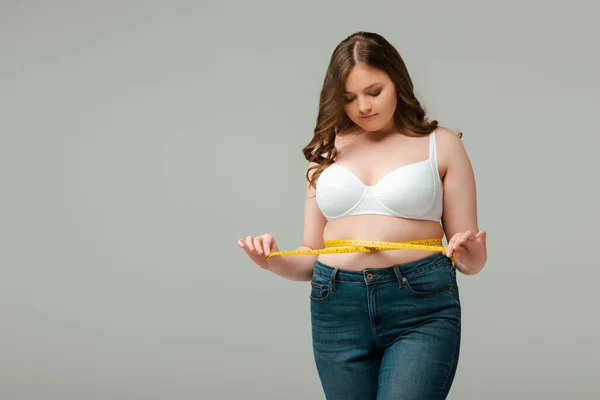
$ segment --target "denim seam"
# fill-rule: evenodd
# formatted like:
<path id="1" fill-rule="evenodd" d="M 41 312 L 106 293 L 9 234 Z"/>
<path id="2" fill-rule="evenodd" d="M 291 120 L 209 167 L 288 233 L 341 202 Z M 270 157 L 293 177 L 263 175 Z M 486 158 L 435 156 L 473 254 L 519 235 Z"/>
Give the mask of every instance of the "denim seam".
<path id="1" fill-rule="evenodd" d="M 321 298 L 316 298 L 311 295 L 310 296 L 311 300 L 318 302 L 324 301 L 328 299 L 330 294 L 330 292 L 328 291 L 326 296 Z"/>
<path id="2" fill-rule="evenodd" d="M 395 273 L 396 280 L 399 284 L 399 288 L 403 288 L 404 285 L 402 273 L 398 267 L 393 267 L 394 275 Z"/>
<path id="3" fill-rule="evenodd" d="M 441 268 L 447 267 L 441 262 L 437 263 L 430 267 L 410 274 L 402 275 L 407 278 L 410 277 L 417 276 L 424 273 Z M 360 281 L 351 281 L 340 279 L 336 279 L 336 282 L 350 283 L 359 284 L 364 284 Z M 325 276 L 315 271 L 313 274 L 321 278 L 328 280 L 332 277 L 328 276 Z M 374 283 L 384 283 L 396 280 L 396 279 L 392 278 L 388 280 L 377 281 Z M 392 268 L 394 267 L 389 267 Z"/>
<path id="4" fill-rule="evenodd" d="M 406 278 L 414 276 L 417 276 L 430 271 L 446 267 L 444 265 L 440 263 L 436 263 L 436 264 L 426 269 L 420 270 L 416 272 L 409 274 L 405 275 Z"/>
<path id="5" fill-rule="evenodd" d="M 323 279 L 329 280 L 330 278 L 330 276 L 325 276 L 315 271 L 313 274 L 315 276 L 319 277 Z"/>
<path id="6" fill-rule="evenodd" d="M 312 289 L 311 291 L 310 298 L 315 301 L 323 301 L 328 299 L 331 293 L 331 290 L 328 286 L 327 289 L 327 295 L 323 297 L 315 298 L 317 297 L 312 296 Z M 318 284 L 313 282 L 311 282 L 311 285 L 317 287 L 318 287 L 320 293 L 322 296 L 323 285 Z"/>
<path id="7" fill-rule="evenodd" d="M 416 295 L 426 295 L 424 296 L 438 294 L 448 291 L 452 291 L 452 283 L 449 287 L 428 292 L 422 292 L 416 291 L 411 287 L 409 282 L 406 279 L 405 283 L 410 292 Z"/>
<path id="8" fill-rule="evenodd" d="M 444 390 L 449 377 L 451 372 L 455 367 L 458 362 L 457 355 L 457 351 L 460 344 L 460 331 L 458 328 L 457 332 L 459 337 L 457 338 L 457 342 L 455 346 L 454 347 L 453 356 L 453 360 L 452 364 L 448 370 L 439 394 L 437 398 L 442 399 L 442 393 Z"/>
<path id="9" fill-rule="evenodd" d="M 377 332 L 378 328 L 373 323 L 372 324 L 374 315 L 372 305 L 371 298 L 371 294 L 369 289 L 367 286 L 366 292 L 367 302 L 367 306 L 369 318 L 369 321 L 375 342 L 377 342 Z"/>
<path id="10" fill-rule="evenodd" d="M 378 296 L 380 307 L 380 315 L 381 321 L 379 325 L 377 327 L 378 330 L 383 326 L 384 322 L 384 310 L 383 306 L 382 295 L 383 285 L 379 285 L 379 296 Z"/>
<path id="11" fill-rule="evenodd" d="M 336 277 L 338 272 L 338 268 L 334 268 L 331 275 L 329 279 L 330 290 L 336 291 Z"/>
<path id="12" fill-rule="evenodd" d="M 365 285 L 365 282 L 357 281 L 352 281 L 337 279 L 335 281 L 339 283 L 355 284 L 364 285 Z M 385 283 L 395 281 L 396 281 L 395 277 L 390 279 L 384 280 L 379 280 L 371 282 L 368 284 Z M 315 275 L 323 279 L 329 279 L 317 273 L 315 273 Z"/>
<path id="13" fill-rule="evenodd" d="M 460 304 L 455 294 L 454 286 L 456 282 L 455 277 L 452 276 L 452 273 L 449 274 L 451 274 L 451 278 L 452 284 L 450 288 L 450 292 L 452 296 L 455 306 L 455 312 L 460 325 L 460 316 L 458 310 L 458 306 L 459 308 Z"/>

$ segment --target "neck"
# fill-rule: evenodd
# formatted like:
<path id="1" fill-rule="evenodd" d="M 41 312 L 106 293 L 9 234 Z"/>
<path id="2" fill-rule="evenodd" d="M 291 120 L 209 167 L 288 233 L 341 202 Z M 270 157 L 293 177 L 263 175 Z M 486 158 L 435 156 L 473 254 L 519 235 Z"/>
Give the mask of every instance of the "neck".
<path id="1" fill-rule="evenodd" d="M 400 133 L 396 126 L 393 117 L 385 126 L 378 130 L 372 131 L 364 131 L 364 134 L 371 139 L 377 141 L 391 134 Z"/>

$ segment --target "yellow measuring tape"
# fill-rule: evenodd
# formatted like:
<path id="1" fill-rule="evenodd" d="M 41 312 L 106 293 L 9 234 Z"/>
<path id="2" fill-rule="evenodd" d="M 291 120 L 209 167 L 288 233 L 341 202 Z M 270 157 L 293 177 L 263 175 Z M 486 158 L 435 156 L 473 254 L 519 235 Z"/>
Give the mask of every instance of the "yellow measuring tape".
<path id="1" fill-rule="evenodd" d="M 433 251 L 446 252 L 446 248 L 442 246 L 442 239 L 439 238 L 427 239 L 402 242 L 389 242 L 345 239 L 343 240 L 329 240 L 325 241 L 325 249 L 282 251 L 270 253 L 267 259 L 275 256 L 294 255 L 321 254 L 349 253 L 354 252 L 370 252 L 394 250 L 406 249 L 419 250 L 428 250 Z M 455 257 L 453 253 L 451 261 L 455 262 Z"/>

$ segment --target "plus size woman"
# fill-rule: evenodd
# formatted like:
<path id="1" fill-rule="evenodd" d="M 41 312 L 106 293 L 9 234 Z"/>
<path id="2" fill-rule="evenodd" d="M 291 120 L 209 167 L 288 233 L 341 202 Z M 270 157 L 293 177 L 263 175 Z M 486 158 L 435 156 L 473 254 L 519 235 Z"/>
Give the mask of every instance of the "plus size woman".
<path id="1" fill-rule="evenodd" d="M 415 95 L 412 80 L 398 51 L 384 38 L 376 33 L 358 32 L 341 41 L 332 54 L 320 95 L 319 110 L 313 137 L 302 151 L 308 162 L 303 237 L 299 250 L 322 249 L 328 240 L 351 239 L 390 242 L 401 242 L 446 237 L 448 243 L 444 251 L 411 249 L 266 257 L 280 251 L 274 238 L 268 233 L 239 240 L 238 244 L 258 266 L 288 279 L 310 282 L 310 298 L 313 350 L 317 369 L 326 399 L 404 399 L 425 400 L 446 398 L 457 370 L 461 339 L 461 306 L 456 277 L 457 271 L 468 276 L 478 273 L 487 261 L 486 233 L 478 228 L 475 177 L 460 136 L 429 119 Z"/>

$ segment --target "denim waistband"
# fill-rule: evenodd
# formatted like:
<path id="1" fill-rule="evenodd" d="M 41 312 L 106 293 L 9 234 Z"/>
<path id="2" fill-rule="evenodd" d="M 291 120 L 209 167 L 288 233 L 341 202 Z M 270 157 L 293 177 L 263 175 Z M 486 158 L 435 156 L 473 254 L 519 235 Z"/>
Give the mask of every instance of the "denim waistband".
<path id="1" fill-rule="evenodd" d="M 314 274 L 326 279 L 330 279 L 335 275 L 335 281 L 353 283 L 381 283 L 395 280 L 399 280 L 403 277 L 407 277 L 444 266 L 450 269 L 453 266 L 451 258 L 440 252 L 411 262 L 394 265 L 385 268 L 369 269 L 358 271 L 345 270 L 333 267 L 316 260 L 314 267 Z"/>

